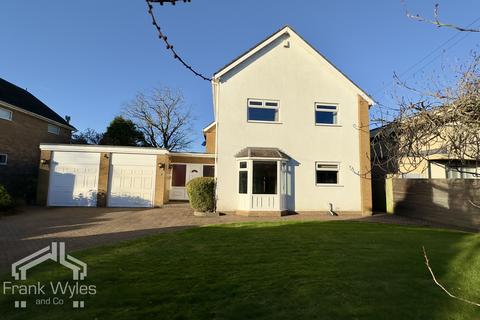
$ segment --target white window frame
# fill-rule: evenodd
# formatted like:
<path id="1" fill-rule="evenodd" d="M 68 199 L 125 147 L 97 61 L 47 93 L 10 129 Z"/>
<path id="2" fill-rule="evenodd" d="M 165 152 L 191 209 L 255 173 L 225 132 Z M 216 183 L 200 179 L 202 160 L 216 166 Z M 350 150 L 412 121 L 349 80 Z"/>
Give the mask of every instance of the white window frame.
<path id="1" fill-rule="evenodd" d="M 57 135 L 60 135 L 60 127 L 57 126 L 52 124 L 48 124 L 48 129 L 47 129 L 49 133 Z"/>
<path id="2" fill-rule="evenodd" d="M 0 162 L 0 165 L 7 165 L 8 161 L 8 154 L 4 153 L 0 153 L 0 156 L 5 156 L 5 160 L 4 162 Z"/>
<path id="3" fill-rule="evenodd" d="M 0 111 L 5 111 L 9 116 L 10 117 L 6 118 L 2 116 L 1 117 L 1 112 L 0 115 L 0 119 L 6 120 L 8 121 L 12 121 L 13 116 L 13 112 L 11 110 L 1 107 L 0 106 Z"/>
<path id="4" fill-rule="evenodd" d="M 341 173 L 340 175 L 341 169 L 341 163 L 339 162 L 325 161 L 317 161 L 315 162 L 314 173 L 314 182 L 316 186 L 323 187 L 329 187 L 334 186 L 339 187 L 344 186 L 340 184 L 341 180 Z M 317 176 L 317 171 L 335 171 L 330 168 L 318 168 L 319 165 L 325 165 L 336 166 L 337 168 L 337 183 L 317 183 L 317 179 L 316 174 Z"/>
<path id="5" fill-rule="evenodd" d="M 240 195 L 245 195 L 249 194 L 249 182 L 250 178 L 249 167 L 249 162 L 245 160 L 239 160 L 238 162 L 238 166 L 237 185 L 237 194 Z M 246 172 L 247 174 L 247 189 L 245 193 L 240 193 L 240 172 Z M 245 163 L 245 167 L 243 168 L 241 167 L 241 163 Z"/>
<path id="6" fill-rule="evenodd" d="M 314 122 L 316 126 L 329 126 L 331 127 L 340 126 L 339 121 L 339 105 L 336 103 L 329 103 L 315 102 L 314 107 Z M 317 123 L 316 118 L 316 112 L 324 112 L 335 113 L 335 123 L 331 124 L 327 123 Z M 335 109 L 331 109 L 321 108 L 325 106 L 326 107 L 335 107 Z"/>
<path id="7" fill-rule="evenodd" d="M 280 102 L 279 100 L 259 99 L 255 99 L 251 98 L 253 99 L 247 99 L 247 122 L 256 123 L 272 123 L 276 124 L 281 123 L 280 120 Z M 271 109 L 276 110 L 277 120 L 273 121 L 259 120 L 250 120 L 249 117 L 249 108 L 266 109 Z M 274 103 L 277 105 L 275 106 L 268 106 L 267 103 Z M 252 102 L 260 103 L 260 105 L 251 105 L 251 101 Z"/>

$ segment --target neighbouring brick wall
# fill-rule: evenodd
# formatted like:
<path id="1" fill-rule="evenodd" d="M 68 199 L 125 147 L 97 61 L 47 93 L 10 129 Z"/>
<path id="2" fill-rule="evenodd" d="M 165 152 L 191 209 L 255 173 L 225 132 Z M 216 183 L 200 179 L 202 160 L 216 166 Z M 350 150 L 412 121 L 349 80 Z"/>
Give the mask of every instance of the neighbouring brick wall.
<path id="1" fill-rule="evenodd" d="M 100 153 L 99 176 L 98 180 L 97 203 L 97 207 L 107 207 L 107 200 L 109 180 L 110 170 L 110 165 L 111 153 Z"/>
<path id="2" fill-rule="evenodd" d="M 71 131 L 60 127 L 60 135 L 48 133 L 48 124 L 47 122 L 24 113 L 13 110 L 13 117 L 12 121 L 0 119 L 0 153 L 4 153 L 8 154 L 8 161 L 7 165 L 0 165 L 0 184 L 5 184 L 9 192 L 18 197 L 26 197 L 32 200 L 35 194 L 40 156 L 39 144 L 44 143 L 69 143 L 71 135 Z"/>
<path id="3" fill-rule="evenodd" d="M 372 192 L 371 177 L 370 144 L 369 117 L 369 105 L 367 101 L 360 96 L 358 96 L 358 113 L 359 147 L 359 162 L 360 166 L 359 171 L 360 177 L 361 199 L 361 203 L 362 213 L 365 215 L 372 215 Z"/>
<path id="4" fill-rule="evenodd" d="M 405 179 L 391 178 L 386 181 L 387 206 L 396 214 L 459 227 L 476 230 L 480 230 L 480 208 L 476 207 L 480 204 L 480 180 L 470 179 Z"/>
<path id="5" fill-rule="evenodd" d="M 39 165 L 38 180 L 36 198 L 36 204 L 44 206 L 47 205 L 48 197 L 48 193 L 50 174 L 50 170 L 52 155 L 52 151 L 42 150 L 40 156 L 41 159 L 45 160 L 45 162 L 40 162 Z"/>
<path id="6" fill-rule="evenodd" d="M 208 153 L 212 153 L 212 154 L 216 152 L 216 125 L 209 130 L 210 131 L 205 132 L 205 152 Z"/>

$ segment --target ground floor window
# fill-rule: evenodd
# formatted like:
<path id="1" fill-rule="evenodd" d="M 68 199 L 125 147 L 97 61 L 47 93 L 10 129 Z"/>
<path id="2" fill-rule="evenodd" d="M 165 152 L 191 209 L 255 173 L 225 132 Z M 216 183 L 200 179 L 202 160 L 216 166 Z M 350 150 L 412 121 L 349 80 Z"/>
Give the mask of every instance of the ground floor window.
<path id="1" fill-rule="evenodd" d="M 239 163 L 239 193 L 242 194 L 247 194 L 248 190 L 248 177 L 247 162 L 245 161 L 243 161 Z"/>
<path id="2" fill-rule="evenodd" d="M 203 168 L 203 177 L 214 177 L 214 166 L 212 165 L 204 165 Z"/>
<path id="3" fill-rule="evenodd" d="M 253 194 L 277 194 L 277 162 L 269 161 L 253 161 Z"/>
<path id="4" fill-rule="evenodd" d="M 476 167 L 478 166 L 471 164 L 473 165 L 450 165 L 446 167 L 446 171 L 447 179 L 480 179 L 480 167 Z"/>
<path id="5" fill-rule="evenodd" d="M 339 177 L 339 164 L 333 163 L 321 163 L 317 162 L 316 165 L 316 183 L 317 185 L 328 184 L 338 184 Z"/>
<path id="6" fill-rule="evenodd" d="M 6 165 L 7 163 L 7 158 L 8 158 L 7 154 L 0 154 L 0 165 Z"/>

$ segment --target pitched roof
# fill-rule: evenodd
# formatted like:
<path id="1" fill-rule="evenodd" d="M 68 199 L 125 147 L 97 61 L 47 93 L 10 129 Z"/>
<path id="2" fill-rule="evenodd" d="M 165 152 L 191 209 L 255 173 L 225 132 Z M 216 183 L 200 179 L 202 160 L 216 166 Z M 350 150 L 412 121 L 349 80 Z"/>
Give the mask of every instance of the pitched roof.
<path id="1" fill-rule="evenodd" d="M 290 159 L 290 157 L 278 148 L 253 147 L 248 147 L 239 151 L 235 156 L 237 158 L 264 158 L 285 159 Z"/>
<path id="2" fill-rule="evenodd" d="M 246 60 L 257 52 L 285 34 L 291 35 L 295 35 L 306 44 L 338 72 L 360 92 L 369 103 L 373 104 L 374 100 L 362 89 L 352 80 L 314 47 L 294 30 L 290 26 L 286 25 L 281 28 L 248 50 L 214 73 L 214 78 L 218 78 L 222 76 Z"/>
<path id="3" fill-rule="evenodd" d="M 35 114 L 71 128 L 74 130 L 76 129 L 71 125 L 62 117 L 55 112 L 33 95 L 27 91 L 1 78 L 0 79 L 0 102 L 2 101 L 13 106 Z"/>

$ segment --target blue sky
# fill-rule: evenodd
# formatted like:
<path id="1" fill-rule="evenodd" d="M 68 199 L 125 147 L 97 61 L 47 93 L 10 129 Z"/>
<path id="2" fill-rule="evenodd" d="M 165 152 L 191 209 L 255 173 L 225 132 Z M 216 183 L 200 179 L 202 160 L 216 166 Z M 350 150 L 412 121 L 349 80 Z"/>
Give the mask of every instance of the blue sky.
<path id="1" fill-rule="evenodd" d="M 73 124 L 80 130 L 91 128 L 102 131 L 127 102 L 138 93 L 160 85 L 181 89 L 194 110 L 196 134 L 192 150 L 202 150 L 201 128 L 213 120 L 210 84 L 195 77 L 174 60 L 157 38 L 146 11 L 144 0 L 87 0 L 83 1 L 43 0 L 31 1 L 3 0 L 0 4 L 0 77 L 27 89 L 63 116 L 71 115 Z M 439 28 L 407 19 L 400 0 L 332 1 L 241 0 L 194 0 L 187 4 L 155 6 L 158 19 L 163 29 L 182 56 L 200 71 L 209 75 L 285 24 L 290 25 L 366 91 L 381 101 L 386 99 L 384 92 L 390 91 L 393 72 L 402 73 L 458 32 Z M 442 62 L 465 58 L 473 48 L 478 50 L 479 34 L 459 35 L 444 46 L 426 59 L 403 77 L 410 78 L 439 68 Z M 465 26 L 480 17 L 480 0 L 448 1 L 440 1 L 442 18 Z M 411 11 L 431 16 L 434 0 L 410 1 L 406 2 Z"/>

